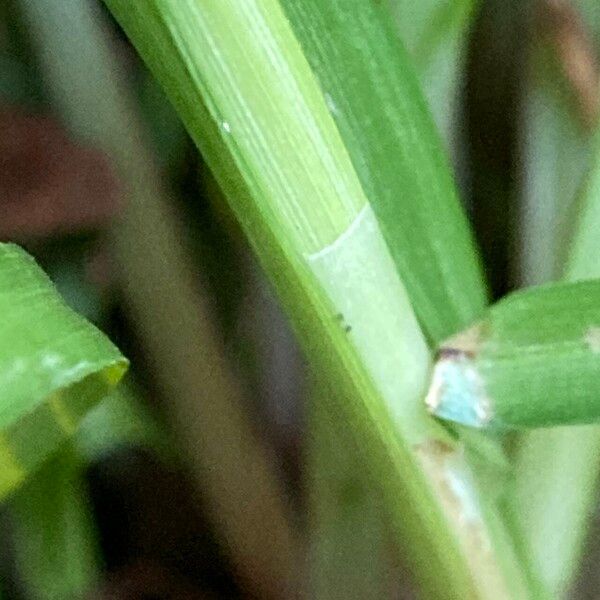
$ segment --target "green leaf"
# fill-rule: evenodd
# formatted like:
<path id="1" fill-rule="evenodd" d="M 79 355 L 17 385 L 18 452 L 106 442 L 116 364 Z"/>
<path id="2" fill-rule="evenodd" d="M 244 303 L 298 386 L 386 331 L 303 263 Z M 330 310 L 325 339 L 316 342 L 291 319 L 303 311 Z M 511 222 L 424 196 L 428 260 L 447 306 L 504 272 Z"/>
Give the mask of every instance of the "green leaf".
<path id="1" fill-rule="evenodd" d="M 421 94 L 413 67 L 389 22 L 372 5 L 361 0 L 282 0 L 282 5 L 315 75 L 365 194 L 368 198 L 391 254 L 422 326 L 431 339 L 439 340 L 469 324 L 482 313 L 487 299 L 483 279 L 465 216 L 460 205 L 440 139 Z"/>
<path id="2" fill-rule="evenodd" d="M 17 575 L 30 600 L 74 600 L 89 592 L 100 575 L 100 554 L 99 541 L 93 518 L 93 512 L 85 484 L 85 467 L 72 445 L 68 445 L 46 462 L 10 499 L 8 503 L 11 539 Z"/>
<path id="3" fill-rule="evenodd" d="M 569 284 L 552 284 L 511 294 L 490 308 L 481 322 L 441 344 L 427 403 L 435 416 L 480 428 L 519 428 L 592 423 L 600 420 L 600 396 L 598 388 L 600 377 L 600 280 Z"/>
<path id="4" fill-rule="evenodd" d="M 52 452 L 75 432 L 81 419 L 120 379 L 128 363 L 113 345 L 97 330 L 65 305 L 44 273 L 24 251 L 12 244 L 0 244 L 0 498 L 12 491 Z"/>
<path id="5" fill-rule="evenodd" d="M 556 56 L 551 57 L 538 44 L 533 55 L 535 71 L 527 94 L 528 102 L 524 121 L 525 193 L 523 263 L 523 280 L 528 284 L 544 282 L 550 277 L 561 277 L 568 281 L 600 277 L 600 239 L 598 227 L 600 220 L 600 137 L 595 142 L 594 156 L 590 156 L 592 131 L 582 129 L 576 114 L 576 105 L 565 91 L 566 85 L 557 67 Z M 515 466 L 516 484 L 512 512 L 524 535 L 524 548 L 537 572 L 553 597 L 564 597 L 578 570 L 590 519 L 596 505 L 600 466 L 600 426 L 575 426 L 531 431 L 519 443 Z M 572 5 L 578 10 L 596 50 L 600 49 L 600 13 L 597 0 L 576 0 Z M 564 225 L 575 226 L 572 237 Z M 571 3 L 552 3 L 558 6 L 570 7 Z M 584 187 L 576 194 L 583 181 Z"/>
<path id="6" fill-rule="evenodd" d="M 587 523 L 594 508 L 597 495 L 600 466 L 600 426 L 558 428 L 531 432 L 520 442 L 516 470 L 516 494 L 513 511 L 525 534 L 526 548 L 548 588 L 557 596 L 567 590 L 577 571 L 588 529 Z M 593 165 L 578 199 L 579 215 L 563 272 L 564 280 L 573 281 L 600 276 L 600 171 L 600 139 L 597 135 Z"/>
<path id="7" fill-rule="evenodd" d="M 172 439 L 139 396 L 131 381 L 124 381 L 85 416 L 75 438 L 78 452 L 88 461 L 93 461 L 122 446 L 144 446 L 156 452 L 163 458 L 174 459 L 176 455 Z"/>

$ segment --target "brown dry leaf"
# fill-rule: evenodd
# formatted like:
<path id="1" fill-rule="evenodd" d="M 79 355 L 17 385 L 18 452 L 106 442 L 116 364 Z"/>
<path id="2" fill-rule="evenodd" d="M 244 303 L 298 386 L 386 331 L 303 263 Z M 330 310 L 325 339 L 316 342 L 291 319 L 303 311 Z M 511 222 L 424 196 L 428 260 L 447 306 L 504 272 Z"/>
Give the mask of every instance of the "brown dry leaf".
<path id="1" fill-rule="evenodd" d="M 99 151 L 81 146 L 70 140 L 67 134 L 57 123 L 47 116 L 29 115 L 13 107 L 0 106 L 0 240 L 13 240 L 20 241 L 102 227 L 118 210 L 121 193 L 117 180 L 104 155 Z"/>

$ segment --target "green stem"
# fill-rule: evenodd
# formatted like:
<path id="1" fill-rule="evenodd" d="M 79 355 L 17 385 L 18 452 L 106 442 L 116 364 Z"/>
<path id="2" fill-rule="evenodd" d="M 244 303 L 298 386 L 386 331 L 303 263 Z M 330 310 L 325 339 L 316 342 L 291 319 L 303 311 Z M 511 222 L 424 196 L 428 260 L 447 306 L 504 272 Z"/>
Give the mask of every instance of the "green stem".
<path id="1" fill-rule="evenodd" d="M 323 600 L 345 600 L 389 597 L 394 585 L 392 566 L 395 557 L 386 525 L 387 519 L 379 495 L 362 467 L 357 450 L 347 431 L 327 412 L 327 396 L 336 393 L 323 379 L 312 386 L 313 392 L 309 399 L 308 414 L 308 506 L 310 541 L 310 597 Z"/>
<path id="2" fill-rule="evenodd" d="M 172 99 L 213 171 L 265 268 L 274 281 L 309 357 L 322 369 L 343 400 L 329 397 L 330 409 L 353 435 L 366 466 L 378 480 L 395 535 L 409 547 L 423 588 L 437 598 L 498 598 L 527 596 L 527 585 L 508 544 L 497 555 L 486 524 L 485 512 L 474 489 L 463 454 L 444 430 L 426 416 L 421 399 L 428 374 L 429 358 L 425 342 L 386 244 L 320 89 L 279 4 L 273 0 L 226 1 L 156 0 L 149 2 L 110 0 L 109 5 Z M 436 165 L 444 165 L 437 159 L 427 164 L 437 178 Z M 406 101 L 408 115 L 414 107 L 410 96 Z M 423 101 L 417 100 L 419 125 Z M 411 78 L 409 94 L 416 89 Z M 411 139 L 420 139 L 411 128 Z"/>
<path id="3" fill-rule="evenodd" d="M 313 576 L 313 589 L 318 598 L 346 598 L 387 597 L 393 593 L 393 582 L 396 578 L 392 565 L 399 549 L 391 543 L 387 525 L 388 520 L 382 508 L 378 492 L 360 469 L 353 442 L 314 398 L 310 405 L 309 465 L 310 479 L 309 490 L 311 522 L 311 572 Z M 398 12 L 397 24 L 400 35 L 414 59 L 423 91 L 440 130 L 446 133 L 446 146 L 452 146 L 451 129 L 456 112 L 447 105 L 456 101 L 462 64 L 462 50 L 472 5 L 472 0 L 454 0 L 450 2 L 435 0 L 418 4 L 393 2 L 386 10 Z M 366 26 L 340 28 L 306 18 L 294 3 L 289 3 L 288 13 L 306 52 L 310 50 L 314 57 L 315 72 L 320 75 L 322 89 L 328 89 L 330 110 L 335 109 L 336 75 L 352 68 L 352 64 L 357 62 L 348 51 L 344 62 L 339 47 L 347 48 L 346 40 L 354 38 L 366 41 Z M 352 100 L 352 112 L 361 123 L 361 133 L 354 141 L 364 161 L 364 147 L 396 146 L 384 136 L 394 129 L 386 126 L 373 132 L 374 141 L 363 139 L 366 119 L 375 122 L 372 89 L 381 91 L 392 86 L 393 79 L 386 74 L 367 91 L 363 77 L 357 77 L 356 93 L 347 93 Z M 357 114 L 357 97 L 362 93 L 368 97 L 369 107 L 368 117 Z M 331 43 L 336 53 L 328 51 L 323 41 L 324 37 L 344 39 L 343 44 Z M 380 189 L 394 190 L 398 185 L 388 179 Z M 339 122 L 346 120 L 345 111 L 339 107 L 335 111 Z M 378 172 L 382 171 L 382 161 L 375 160 Z M 470 274 L 467 270 L 461 274 L 468 280 Z M 382 35 L 377 35 L 377 45 L 381 44 Z M 364 174 L 363 181 L 372 179 L 370 175 Z M 436 236 L 436 231 L 430 231 L 431 238 Z M 349 13 L 354 9 L 347 3 Z"/>

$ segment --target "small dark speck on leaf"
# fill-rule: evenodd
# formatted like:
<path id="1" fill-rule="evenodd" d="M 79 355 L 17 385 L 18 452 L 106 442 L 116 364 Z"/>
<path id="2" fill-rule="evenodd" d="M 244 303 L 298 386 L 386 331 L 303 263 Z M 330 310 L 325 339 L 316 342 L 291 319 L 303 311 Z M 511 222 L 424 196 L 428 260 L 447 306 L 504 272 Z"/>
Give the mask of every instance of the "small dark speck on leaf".
<path id="1" fill-rule="evenodd" d="M 335 318 L 340 324 L 343 328 L 345 332 L 345 333 L 349 333 L 352 329 L 351 325 L 345 324 L 344 317 L 345 316 L 341 313 L 336 313 Z"/>

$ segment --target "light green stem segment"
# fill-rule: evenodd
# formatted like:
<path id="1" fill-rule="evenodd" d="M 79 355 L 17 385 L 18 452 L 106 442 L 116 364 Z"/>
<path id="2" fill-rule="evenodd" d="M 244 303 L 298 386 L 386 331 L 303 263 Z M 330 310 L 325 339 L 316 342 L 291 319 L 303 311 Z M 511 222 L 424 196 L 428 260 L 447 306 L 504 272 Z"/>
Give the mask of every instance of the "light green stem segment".
<path id="1" fill-rule="evenodd" d="M 98 577 L 99 549 L 96 544 L 97 537 L 94 527 L 92 512 L 84 482 L 84 465 L 72 445 L 68 445 L 58 455 L 47 462 L 36 473 L 10 500 L 8 506 L 17 575 L 31 600 L 60 600 L 80 598 L 91 591 Z"/>
<path id="2" fill-rule="evenodd" d="M 597 423 L 600 417 L 600 280 L 586 282 L 553 284 L 517 292 L 503 299 L 489 309 L 481 322 L 448 340 L 441 345 L 427 402 L 430 409 L 436 416 L 474 427 L 496 429 L 544 427 L 560 425 Z"/>
<path id="3" fill-rule="evenodd" d="M 327 101 L 278 2 L 274 0 L 225 1 L 169 0 L 136 1 L 108 0 L 108 4 L 168 92 L 227 195 L 231 205 L 282 298 L 308 354 L 338 390 L 341 401 L 331 398 L 331 411 L 351 431 L 369 469 L 379 483 L 395 536 L 409 547 L 423 589 L 435 598 L 493 598 L 528 597 L 527 586 L 509 544 L 499 551 L 486 526 L 485 510 L 474 488 L 463 454 L 444 429 L 427 417 L 421 400 L 427 376 L 428 354 L 426 346 L 373 207 L 367 204 L 364 188 L 328 108 Z M 404 97 L 405 143 L 418 140 L 424 112 L 415 81 L 408 74 L 407 87 L 397 87 Z M 398 168 L 408 179 L 419 164 L 400 162 Z M 431 181 L 444 188 L 431 164 Z"/>
<path id="4" fill-rule="evenodd" d="M 0 498 L 11 492 L 76 430 L 82 418 L 119 381 L 128 363 L 115 347 L 94 327 L 66 306 L 45 274 L 23 250 L 11 244 L 0 244 Z"/>
<path id="5" fill-rule="evenodd" d="M 330 19 L 316 19 L 314 14 L 327 9 L 328 0 L 304 6 L 293 1 L 282 4 L 321 85 L 330 111 L 336 120 L 347 149 L 354 157 L 354 166 L 362 165 L 359 177 L 372 205 L 379 205 L 379 222 L 388 221 L 388 246 L 395 249 L 397 257 L 414 256 L 412 240 L 401 230 L 403 226 L 413 233 L 405 215 L 401 221 L 397 216 L 403 204 L 405 213 L 417 215 L 430 201 L 436 205 L 456 201 L 451 189 L 439 198 L 421 198 L 416 194 L 396 192 L 407 187 L 406 169 L 397 170 L 398 152 L 386 152 L 389 147 L 408 146 L 403 131 L 408 125 L 391 111 L 375 110 L 374 93 L 397 107 L 402 101 L 391 100 L 406 88 L 396 78 L 399 49 L 386 39 L 386 49 L 381 49 L 382 37 L 375 18 L 360 4 L 361 19 L 340 19 L 340 26 L 333 26 Z M 355 445 L 348 432 L 323 407 L 324 402 L 312 400 L 308 456 L 311 535 L 310 548 L 311 590 L 316 598 L 341 598 L 390 597 L 398 587 L 407 588 L 406 576 L 393 569 L 400 549 L 392 543 L 379 492 L 368 478 L 356 455 Z M 397 24 L 400 35 L 416 64 L 420 83 L 439 129 L 446 133 L 446 147 L 452 146 L 451 127 L 459 113 L 452 108 L 457 100 L 463 63 L 462 56 L 471 0 L 434 0 L 417 3 L 392 0 L 388 10 L 398 12 Z M 463 239 L 457 239 L 443 256 L 446 260 L 444 284 L 438 276 L 434 286 L 423 285 L 431 271 L 422 267 L 440 262 L 433 252 L 427 260 L 404 261 L 417 272 L 411 280 L 426 288 L 431 307 L 424 307 L 422 321 L 425 331 L 440 335 L 454 330 L 473 317 L 468 312 L 481 310 L 469 295 L 468 280 L 480 291 L 481 274 L 460 262 L 460 251 L 471 244 L 466 231 Z M 422 241 L 429 238 L 437 241 L 446 234 L 446 222 L 429 222 L 421 231 L 419 254 L 436 246 Z M 357 15 L 356 6 L 350 1 L 336 6 L 336 12 Z M 378 72 L 373 68 L 372 47 L 379 49 Z M 447 300 L 457 289 L 465 297 L 453 303 Z M 408 169 L 417 179 L 422 172 L 423 156 L 417 169 Z M 352 49 L 347 39 L 361 39 L 362 43 Z M 355 73 L 340 85 L 339 74 Z M 416 151 L 406 149 L 406 158 L 415 159 Z M 319 386 L 334 394 L 323 378 Z M 424 135 L 411 141 L 416 145 L 424 143 Z M 393 67 L 387 72 L 381 67 L 386 61 Z M 410 297 L 411 291 L 407 278 L 403 277 Z"/>

